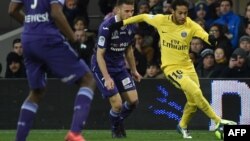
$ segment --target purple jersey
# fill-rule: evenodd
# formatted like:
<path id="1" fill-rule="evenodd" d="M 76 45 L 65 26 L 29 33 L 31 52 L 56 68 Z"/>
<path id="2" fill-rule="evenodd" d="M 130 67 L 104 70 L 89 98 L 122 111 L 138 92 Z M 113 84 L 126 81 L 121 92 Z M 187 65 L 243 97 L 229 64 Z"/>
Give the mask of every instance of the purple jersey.
<path id="1" fill-rule="evenodd" d="M 112 33 L 111 34 L 108 28 L 111 24 L 116 22 L 116 20 L 115 16 L 106 20 L 100 25 L 98 33 L 98 38 L 97 47 L 106 49 L 104 58 L 106 63 L 107 69 L 109 73 L 114 72 L 118 72 L 125 68 L 125 60 L 124 55 L 126 48 L 130 45 L 134 38 L 135 26 L 133 25 L 129 25 L 125 27 L 123 27 L 119 30 L 116 30 Z M 92 70 L 95 72 L 100 72 L 97 62 L 96 58 L 96 54 L 95 53 L 92 59 Z"/>
<path id="2" fill-rule="evenodd" d="M 23 47 L 24 61 L 27 72 L 27 76 L 31 89 L 42 88 L 46 86 L 45 72 L 49 69 L 53 74 L 62 79 L 63 82 L 72 83 L 79 79 L 86 73 L 90 72 L 89 68 L 83 60 L 79 59 L 75 51 L 71 48 L 69 44 L 56 26 L 50 14 L 51 10 L 51 4 L 55 4 L 55 3 L 63 5 L 65 0 L 12 0 L 12 2 L 21 3 L 23 4 L 25 12 L 24 30 L 22 34 L 22 41 Z"/>
<path id="3" fill-rule="evenodd" d="M 24 36 L 27 34 L 39 35 L 40 36 L 52 35 L 63 40 L 64 38 L 56 26 L 50 14 L 51 11 L 50 6 L 53 3 L 58 3 L 62 5 L 64 4 L 64 0 L 12 0 L 12 2 L 22 3 L 23 4 L 25 8 L 24 9 L 25 16 L 24 25 L 24 30 L 22 34 Z"/>

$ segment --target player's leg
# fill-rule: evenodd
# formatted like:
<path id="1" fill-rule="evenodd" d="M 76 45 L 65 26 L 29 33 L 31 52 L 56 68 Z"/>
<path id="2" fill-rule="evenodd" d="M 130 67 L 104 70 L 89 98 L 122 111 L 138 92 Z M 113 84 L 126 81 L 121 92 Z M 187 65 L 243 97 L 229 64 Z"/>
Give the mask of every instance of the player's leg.
<path id="1" fill-rule="evenodd" d="M 192 96 L 191 96 L 184 91 L 184 93 L 186 97 L 187 101 L 184 108 L 183 113 L 181 120 L 179 124 L 181 128 L 187 128 L 188 125 L 191 119 L 194 115 L 197 110 L 197 107 L 195 101 Z M 198 78 L 196 74 L 192 70 L 191 72 L 189 71 L 184 71 L 184 73 L 188 73 L 188 75 L 190 78 L 191 79 L 198 85 L 196 86 L 200 86 Z M 191 68 L 190 68 L 191 70 L 193 69 Z"/>
<path id="2" fill-rule="evenodd" d="M 199 109 L 205 113 L 209 118 L 213 120 L 217 123 L 220 122 L 221 118 L 218 116 L 217 115 L 212 108 L 208 102 L 203 95 L 201 90 L 200 87 L 198 87 L 196 83 L 193 83 L 195 82 L 188 78 L 185 79 L 184 77 L 185 82 L 183 82 L 182 87 L 183 90 L 186 91 L 186 95 L 190 96 L 190 97 L 195 100 L 194 101 Z"/>
<path id="3" fill-rule="evenodd" d="M 90 107 L 93 97 L 94 93 L 93 93 L 95 86 L 95 82 L 91 73 L 89 72 L 82 77 L 82 78 L 76 82 L 80 87 L 77 93 L 74 104 L 74 111 L 72 120 L 71 125 L 70 131 L 68 133 L 65 138 L 66 141 L 72 141 L 70 140 L 77 141 L 84 141 L 84 139 L 81 135 L 81 131 L 83 130 L 85 124 L 89 113 Z"/>
<path id="4" fill-rule="evenodd" d="M 189 99 L 193 99 L 193 100 L 197 107 L 205 113 L 208 117 L 212 119 L 217 123 L 222 119 L 218 116 L 216 114 L 208 102 L 204 97 L 198 83 L 197 82 L 198 78 L 194 78 L 197 77 L 197 76 L 193 67 L 188 67 L 184 69 L 182 69 L 178 67 L 167 67 L 164 71 L 165 74 L 167 74 L 168 79 L 173 83 L 179 88 L 181 88 Z"/>
<path id="5" fill-rule="evenodd" d="M 45 92 L 45 84 L 46 84 L 44 71 L 42 70 L 43 66 L 39 63 L 41 62 L 34 60 L 36 59 L 30 58 L 27 54 L 27 50 L 24 51 L 24 52 L 26 56 L 25 63 L 27 72 L 27 77 L 29 84 L 30 89 L 31 89 L 29 94 L 28 96 L 23 103 L 21 107 L 21 108 L 17 125 L 16 140 L 17 141 L 25 141 L 31 128 L 33 120 L 34 120 L 36 113 L 38 109 L 38 105 L 42 98 Z M 27 44 L 26 49 L 28 46 Z"/>
<path id="6" fill-rule="evenodd" d="M 116 75 L 115 80 L 117 86 L 121 93 L 121 94 L 125 101 L 122 106 L 120 117 L 120 129 L 123 136 L 126 137 L 126 134 L 123 122 L 132 112 L 137 106 L 138 104 L 138 95 L 136 89 L 135 84 L 131 76 L 127 71 L 128 70 L 123 70 L 123 71 Z"/>
<path id="7" fill-rule="evenodd" d="M 121 120 L 123 120 L 128 117 L 137 106 L 139 102 L 138 99 L 138 95 L 136 90 L 129 90 L 131 91 L 123 92 L 122 95 L 125 100 L 125 101 L 122 106 L 122 109 L 120 117 L 121 117 Z"/>
<path id="8" fill-rule="evenodd" d="M 179 123 L 180 127 L 183 128 L 188 128 L 188 125 L 190 121 L 196 112 L 197 110 L 197 106 L 192 103 L 187 102 L 184 107 L 183 114 L 181 119 Z"/>
<path id="9" fill-rule="evenodd" d="M 32 124 L 36 114 L 38 108 L 38 104 L 41 100 L 41 99 L 44 94 L 44 89 L 37 89 L 35 90 L 31 90 L 29 95 L 25 101 L 23 103 L 21 108 L 17 125 L 16 140 L 17 141 L 25 141 L 31 128 Z"/>
<path id="10" fill-rule="evenodd" d="M 85 124 L 89 113 L 90 107 L 94 94 L 93 92 L 95 87 L 95 81 L 93 78 L 92 74 L 89 72 L 82 77 L 82 78 L 76 82 L 79 86 L 80 87 L 77 93 L 74 104 L 74 110 L 73 117 L 71 125 L 70 131 L 68 134 L 68 138 L 70 139 L 69 135 L 70 136 L 74 136 L 76 137 L 75 138 L 79 135 L 81 135 L 81 131 L 83 130 Z M 74 137 L 70 137 L 73 138 L 74 138 Z M 79 136 L 78 138 L 80 138 Z"/>
<path id="11" fill-rule="evenodd" d="M 187 98 L 188 102 L 187 104 L 190 103 L 191 105 L 195 103 L 195 105 L 205 113 L 210 119 L 214 120 L 218 128 L 221 124 L 225 124 L 236 125 L 236 122 L 228 120 L 221 119 L 214 111 L 208 102 L 203 95 L 201 89 L 200 90 L 199 80 L 197 75 L 195 72 L 191 71 L 192 72 L 188 75 L 191 80 L 192 81 L 186 80 L 187 83 L 182 84 L 183 88 Z M 186 110 L 184 108 L 184 113 L 182 119 L 180 123 L 180 126 L 182 123 L 185 128 L 185 124 L 187 125 L 192 116 L 192 112 L 188 112 L 188 109 L 185 117 L 185 112 Z M 192 93 L 193 90 L 193 95 Z M 187 108 L 189 109 L 188 106 Z M 185 119 L 187 120 L 184 120 Z"/>
<path id="12" fill-rule="evenodd" d="M 193 100 L 189 97 L 186 94 L 187 101 L 185 105 L 183 110 L 183 114 L 179 123 L 177 126 L 177 131 L 183 135 L 183 138 L 192 138 L 192 137 L 189 132 L 188 129 L 188 125 L 190 121 L 196 112 L 197 111 L 197 107 Z"/>
<path id="13" fill-rule="evenodd" d="M 101 72 L 93 72 L 95 80 L 96 80 L 97 86 L 99 90 L 104 98 L 108 98 L 109 100 L 110 105 L 111 103 L 111 108 L 109 112 L 109 117 L 111 124 L 112 137 L 115 138 L 120 138 L 122 137 L 120 133 L 119 126 L 120 115 L 122 107 L 122 100 L 118 91 L 118 89 L 116 85 L 116 81 L 115 84 L 114 89 L 110 90 L 107 89 L 104 84 L 105 82 L 103 78 L 104 78 Z M 116 72 L 115 74 L 110 74 L 110 75 L 114 81 L 114 75 L 115 76 L 116 76 Z"/>
<path id="14" fill-rule="evenodd" d="M 64 43 L 60 44 L 58 42 L 54 45 L 52 42 L 51 45 L 47 47 L 45 47 L 46 52 L 46 56 L 41 56 L 44 60 L 52 72 L 54 74 L 60 78 L 64 82 L 70 84 L 76 84 L 80 87 L 78 91 L 75 99 L 73 116 L 70 130 L 65 138 L 65 140 L 81 141 L 84 141 L 84 139 L 81 135 L 81 131 L 82 131 L 86 122 L 89 112 L 94 93 L 93 92 L 95 88 L 95 81 L 90 70 L 87 65 L 83 60 L 79 59 L 77 55 L 74 50 L 70 47 L 68 43 Z"/>
<path id="15" fill-rule="evenodd" d="M 109 118 L 111 122 L 112 138 L 120 138 L 122 137 L 120 131 L 120 117 L 122 106 L 122 101 L 121 97 L 119 93 L 118 93 L 114 95 L 110 97 L 109 96 L 109 101 L 111 105 L 111 108 L 109 112 Z"/>
<path id="16" fill-rule="evenodd" d="M 186 68 L 180 67 L 168 67 L 164 69 L 164 72 L 169 80 L 173 84 L 178 88 L 182 89 L 184 92 L 187 99 L 187 102 L 184 108 L 184 110 L 182 118 L 180 122 L 179 126 L 177 126 L 178 131 L 182 133 L 184 138 L 192 138 L 189 134 L 187 128 L 189 122 L 196 111 L 196 107 L 197 107 L 203 111 L 206 115 L 215 120 L 219 121 L 221 119 L 214 112 L 209 104 L 203 96 L 200 88 L 197 75 L 196 75 L 193 67 L 189 67 L 187 66 Z"/>
<path id="17" fill-rule="evenodd" d="M 125 119 L 136 107 L 138 104 L 138 95 L 137 93 L 135 84 L 131 76 L 127 71 L 128 70 L 123 70 L 123 71 L 116 75 L 116 77 L 114 79 L 115 82 L 117 87 L 121 93 L 122 97 L 126 100 L 125 101 L 123 104 L 121 113 L 120 118 L 121 116 L 121 120 Z"/>
<path id="18" fill-rule="evenodd" d="M 122 106 L 122 110 L 120 116 L 120 128 L 122 136 L 126 137 L 126 133 L 124 125 L 124 121 L 136 108 L 139 102 L 138 97 L 137 91 L 135 90 L 129 90 L 131 91 L 123 92 L 122 95 L 125 100 L 125 101 Z"/>

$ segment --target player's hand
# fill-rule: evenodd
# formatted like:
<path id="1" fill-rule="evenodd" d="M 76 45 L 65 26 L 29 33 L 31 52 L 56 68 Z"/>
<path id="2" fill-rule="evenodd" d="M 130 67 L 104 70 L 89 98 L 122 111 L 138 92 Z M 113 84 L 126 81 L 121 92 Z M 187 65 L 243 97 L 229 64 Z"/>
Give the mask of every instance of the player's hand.
<path id="1" fill-rule="evenodd" d="M 114 23 L 109 26 L 109 30 L 112 32 L 116 30 L 118 30 L 124 25 L 123 22 L 124 21 L 121 21 Z"/>
<path id="2" fill-rule="evenodd" d="M 109 77 L 105 79 L 104 86 L 109 90 L 115 89 L 114 88 L 114 82 L 112 78 L 110 77 Z"/>
<path id="3" fill-rule="evenodd" d="M 214 35 L 209 35 L 208 40 L 210 43 L 212 47 L 216 47 L 217 45 L 217 40 Z"/>
<path id="4" fill-rule="evenodd" d="M 142 77 L 137 71 L 133 72 L 131 70 L 131 73 L 135 81 L 140 82 L 142 78 Z"/>

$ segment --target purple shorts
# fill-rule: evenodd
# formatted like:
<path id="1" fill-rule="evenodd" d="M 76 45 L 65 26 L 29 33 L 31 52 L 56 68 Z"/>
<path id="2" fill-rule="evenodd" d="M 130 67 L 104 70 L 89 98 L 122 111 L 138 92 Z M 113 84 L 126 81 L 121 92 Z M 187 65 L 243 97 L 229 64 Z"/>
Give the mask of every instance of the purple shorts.
<path id="1" fill-rule="evenodd" d="M 112 78 L 115 84 L 114 89 L 108 91 L 106 87 L 104 87 L 104 82 L 103 75 L 101 73 L 97 72 L 92 72 L 94 73 L 94 77 L 96 80 L 97 86 L 102 94 L 103 97 L 106 98 L 110 97 L 118 93 L 120 93 L 136 89 L 135 84 L 131 76 L 126 69 L 122 71 L 113 73 L 110 73 L 110 75 Z"/>
<path id="2" fill-rule="evenodd" d="M 45 74 L 47 69 L 48 69 L 65 83 L 72 83 L 79 79 L 85 74 L 91 70 L 89 68 L 83 60 L 79 59 L 77 54 L 70 46 L 65 40 L 65 42 L 58 38 L 53 37 L 29 36 L 26 35 L 22 40 L 23 47 L 24 53 L 24 61 L 26 68 L 27 72 L 27 76 L 29 83 L 30 89 L 43 88 L 46 86 L 46 79 Z"/>

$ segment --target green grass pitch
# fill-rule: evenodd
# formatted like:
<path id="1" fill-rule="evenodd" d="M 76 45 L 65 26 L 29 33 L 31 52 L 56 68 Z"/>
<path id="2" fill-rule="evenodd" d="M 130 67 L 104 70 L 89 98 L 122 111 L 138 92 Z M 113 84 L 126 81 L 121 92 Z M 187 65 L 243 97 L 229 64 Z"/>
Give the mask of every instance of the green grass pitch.
<path id="1" fill-rule="evenodd" d="M 109 130 L 85 130 L 83 134 L 84 134 L 85 139 L 88 141 L 119 141 L 117 140 L 124 141 L 185 141 L 181 136 L 180 134 L 173 130 L 127 130 L 127 138 L 123 139 L 113 139 L 111 138 L 111 134 Z M 64 137 L 67 131 L 65 130 L 31 130 L 31 131 L 28 137 L 27 141 L 64 141 Z M 189 139 L 187 140 L 194 141 L 219 141 L 215 136 L 214 132 L 210 131 L 202 130 L 192 130 L 191 133 L 192 133 L 193 139 Z M 0 141 L 14 141 L 15 131 L 16 130 L 0 130 Z"/>

